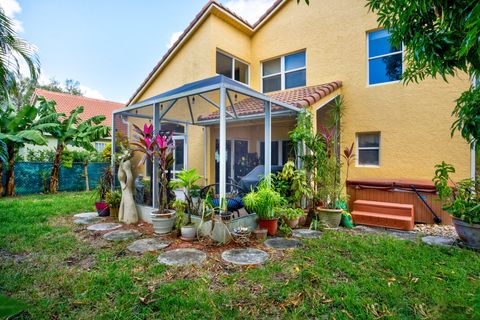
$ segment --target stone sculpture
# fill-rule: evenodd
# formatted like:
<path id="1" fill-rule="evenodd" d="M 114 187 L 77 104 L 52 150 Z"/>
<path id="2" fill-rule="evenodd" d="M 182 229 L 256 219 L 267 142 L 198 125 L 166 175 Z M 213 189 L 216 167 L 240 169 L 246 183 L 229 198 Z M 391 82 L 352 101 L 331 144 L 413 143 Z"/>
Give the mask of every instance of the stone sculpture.
<path id="1" fill-rule="evenodd" d="M 136 207 L 133 196 L 133 185 L 134 181 L 133 176 L 131 170 L 131 161 L 128 159 L 122 159 L 119 164 L 118 177 L 121 187 L 122 197 L 119 210 L 119 221 L 129 224 L 138 222 L 138 215 Z"/>

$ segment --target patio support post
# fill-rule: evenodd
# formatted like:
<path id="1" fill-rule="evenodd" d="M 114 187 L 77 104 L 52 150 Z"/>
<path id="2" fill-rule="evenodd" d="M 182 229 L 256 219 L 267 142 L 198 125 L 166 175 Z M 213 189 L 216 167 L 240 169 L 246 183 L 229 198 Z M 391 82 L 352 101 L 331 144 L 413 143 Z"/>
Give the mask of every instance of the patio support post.
<path id="1" fill-rule="evenodd" d="M 265 134 L 264 141 L 265 139 L 264 148 L 265 148 L 264 153 L 264 171 L 265 177 L 269 177 L 271 172 L 271 102 L 269 101 L 264 101 L 264 105 L 265 121 L 264 126 L 265 132 L 264 136 Z"/>
<path id="2" fill-rule="evenodd" d="M 151 179 L 152 183 L 152 204 L 153 208 L 159 208 L 159 202 L 158 204 L 159 195 L 158 172 L 159 166 L 158 159 L 154 156 L 153 162 L 152 175 Z M 155 102 L 153 110 L 153 130 L 156 135 L 160 129 L 160 104 Z"/>
<path id="3" fill-rule="evenodd" d="M 111 169 L 113 178 L 111 184 L 111 189 L 113 190 L 115 189 L 116 175 L 115 160 L 116 140 L 116 125 L 115 121 L 116 117 L 115 118 L 115 113 L 112 113 L 112 128 L 111 135 L 112 139 L 111 146 Z M 130 137 L 127 138 L 130 139 Z"/>
<path id="4" fill-rule="evenodd" d="M 220 187 L 220 206 L 221 208 L 224 200 L 225 202 L 226 190 L 226 89 L 222 83 L 220 90 L 220 102 L 219 115 L 220 119 L 219 128 L 219 138 L 220 160 L 219 167 L 220 175 L 219 179 Z"/>

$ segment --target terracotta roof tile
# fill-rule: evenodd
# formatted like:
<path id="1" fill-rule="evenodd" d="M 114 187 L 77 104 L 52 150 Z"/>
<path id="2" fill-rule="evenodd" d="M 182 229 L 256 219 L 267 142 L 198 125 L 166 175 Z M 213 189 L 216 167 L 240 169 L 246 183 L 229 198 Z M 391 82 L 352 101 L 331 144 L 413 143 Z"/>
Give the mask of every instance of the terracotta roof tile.
<path id="1" fill-rule="evenodd" d="M 274 92 L 265 94 L 275 100 L 287 103 L 297 107 L 307 107 L 312 105 L 319 101 L 326 96 L 342 86 L 342 81 L 336 81 L 324 84 L 293 89 Z M 263 113 L 263 102 L 254 98 L 247 98 L 234 104 L 237 115 L 241 116 L 259 114 Z M 201 121 L 217 119 L 219 116 L 218 110 L 210 114 L 198 116 L 198 120 Z M 274 105 L 272 105 L 272 112 L 284 110 L 284 108 Z M 227 107 L 228 111 L 232 112 L 231 107 Z"/>
<path id="2" fill-rule="evenodd" d="M 73 95 L 69 94 L 49 91 L 37 88 L 35 91 L 35 96 L 42 96 L 49 100 L 54 100 L 56 103 L 56 110 L 67 115 L 78 106 L 84 106 L 84 113 L 82 114 L 82 118 L 87 119 L 99 115 L 103 115 L 107 118 L 101 123 L 105 125 L 112 126 L 112 111 L 123 108 L 125 105 L 121 103 L 114 102 Z"/>

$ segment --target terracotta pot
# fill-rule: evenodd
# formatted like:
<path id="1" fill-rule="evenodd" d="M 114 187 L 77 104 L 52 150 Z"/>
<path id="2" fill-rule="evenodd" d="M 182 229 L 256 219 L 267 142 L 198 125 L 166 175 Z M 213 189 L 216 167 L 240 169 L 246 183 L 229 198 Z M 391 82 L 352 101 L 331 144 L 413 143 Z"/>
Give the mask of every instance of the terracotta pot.
<path id="1" fill-rule="evenodd" d="M 285 219 L 285 220 L 289 227 L 293 229 L 297 227 L 299 223 L 300 219 L 301 218 L 297 218 L 295 219 Z"/>
<path id="2" fill-rule="evenodd" d="M 315 213 L 320 225 L 324 226 L 328 228 L 335 228 L 339 227 L 343 210 L 341 209 L 335 209 L 317 208 L 315 212 Z"/>
<path id="3" fill-rule="evenodd" d="M 254 235 L 257 240 L 264 240 L 266 239 L 268 230 L 266 229 L 257 229 L 253 230 Z"/>
<path id="4" fill-rule="evenodd" d="M 119 219 L 118 218 L 119 212 L 119 208 L 111 208 L 109 209 L 110 213 L 110 216 L 115 220 Z"/>
<path id="5" fill-rule="evenodd" d="M 95 205 L 98 215 L 103 217 L 108 216 L 110 215 L 109 208 L 108 204 L 104 201 L 99 201 L 95 202 Z"/>
<path id="6" fill-rule="evenodd" d="M 263 219 L 259 219 L 258 222 L 259 228 L 266 228 L 268 231 L 268 235 L 274 236 L 275 235 L 276 235 L 278 227 L 278 218 L 273 218 L 275 219 L 267 219 L 269 220 Z"/>
<path id="7" fill-rule="evenodd" d="M 477 249 L 480 248 L 480 224 L 469 224 L 462 220 L 452 216 L 452 221 L 458 235 L 461 240 L 467 244 L 467 246 Z"/>

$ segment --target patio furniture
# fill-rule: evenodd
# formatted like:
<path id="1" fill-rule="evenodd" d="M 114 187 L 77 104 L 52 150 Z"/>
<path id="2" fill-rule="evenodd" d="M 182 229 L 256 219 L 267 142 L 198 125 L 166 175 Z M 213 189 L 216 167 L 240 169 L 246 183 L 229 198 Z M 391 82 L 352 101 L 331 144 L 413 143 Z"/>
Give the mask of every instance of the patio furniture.
<path id="1" fill-rule="evenodd" d="M 265 177 L 265 166 L 263 165 L 257 165 L 257 166 L 239 180 L 239 186 L 244 190 L 248 190 L 249 192 L 252 188 L 256 188 L 256 187 L 261 180 Z M 276 165 L 272 165 L 271 168 L 271 173 L 276 173 L 282 170 L 283 166 Z"/>
<path id="2" fill-rule="evenodd" d="M 229 191 L 225 198 L 227 203 L 227 211 L 236 214 L 239 218 L 239 210 L 245 207 L 244 206 L 242 198 L 247 192 L 237 184 L 231 183 L 227 183 L 226 186 Z M 211 203 L 214 208 L 220 208 L 220 199 L 219 195 L 216 191 L 219 187 L 219 183 L 215 183 L 204 187 L 200 190 L 200 199 L 206 200 L 209 194 L 211 198 Z"/>

